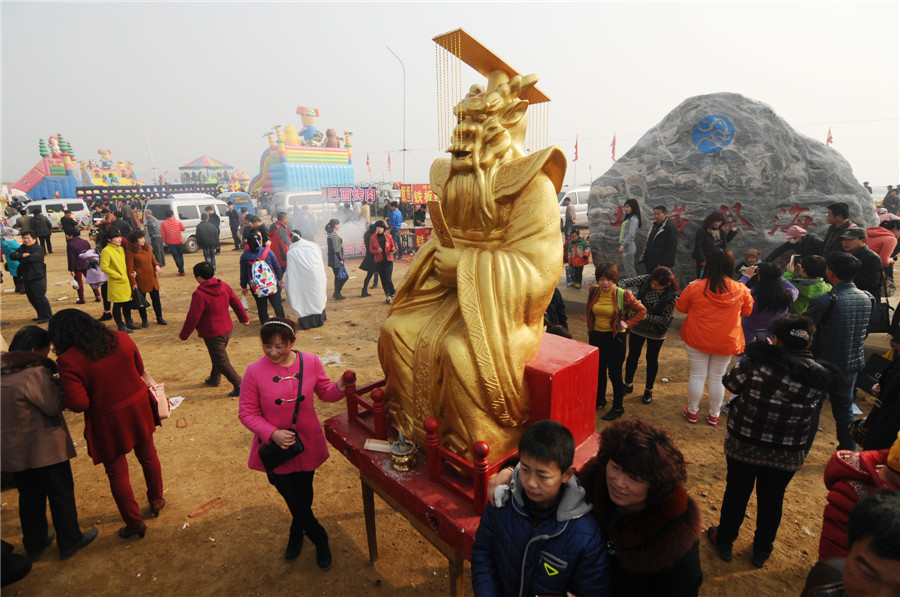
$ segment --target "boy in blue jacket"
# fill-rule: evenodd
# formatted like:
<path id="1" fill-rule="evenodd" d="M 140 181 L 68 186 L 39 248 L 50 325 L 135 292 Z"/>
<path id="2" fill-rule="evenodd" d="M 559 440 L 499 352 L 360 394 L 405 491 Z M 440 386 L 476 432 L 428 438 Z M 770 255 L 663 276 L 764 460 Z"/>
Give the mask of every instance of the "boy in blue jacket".
<path id="1" fill-rule="evenodd" d="M 567 428 L 551 419 L 532 424 L 524 433 L 519 444 L 519 464 L 515 469 L 508 489 L 500 500 L 502 505 L 489 504 L 483 515 L 476 535 L 472 553 L 472 581 L 476 597 L 544 596 L 573 594 L 579 596 L 612 597 L 612 589 L 605 541 L 591 512 L 591 505 L 585 501 L 585 493 L 574 477 L 574 438 Z"/>

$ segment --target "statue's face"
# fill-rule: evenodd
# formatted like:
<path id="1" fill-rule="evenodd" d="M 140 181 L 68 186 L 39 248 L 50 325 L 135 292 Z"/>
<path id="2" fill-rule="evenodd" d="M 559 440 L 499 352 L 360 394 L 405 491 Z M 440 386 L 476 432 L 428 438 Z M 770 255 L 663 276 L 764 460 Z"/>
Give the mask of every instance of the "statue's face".
<path id="1" fill-rule="evenodd" d="M 454 131 L 454 143 L 447 151 L 452 154 L 451 165 L 452 170 L 464 172 L 473 170 L 477 167 L 481 169 L 487 169 L 506 154 L 509 149 L 511 142 L 510 134 L 500 123 L 496 115 L 473 114 L 463 113 Z"/>

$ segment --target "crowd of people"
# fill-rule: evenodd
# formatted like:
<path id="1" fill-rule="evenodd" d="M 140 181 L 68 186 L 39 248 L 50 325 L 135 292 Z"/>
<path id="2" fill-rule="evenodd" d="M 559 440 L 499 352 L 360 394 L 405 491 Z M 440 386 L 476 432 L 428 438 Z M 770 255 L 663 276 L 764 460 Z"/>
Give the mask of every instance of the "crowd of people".
<path id="1" fill-rule="evenodd" d="M 810 574 L 806 595 L 869 595 L 863 585 L 900 588 L 900 318 L 895 314 L 890 328 L 892 361 L 871 391 L 880 400 L 863 425 L 852 425 L 856 378 L 866 365 L 863 349 L 876 301 L 889 292 L 900 234 L 900 215 L 867 229 L 853 225 L 846 204 L 829 205 L 829 227 L 822 240 L 798 226 L 787 229 L 784 244 L 764 259 L 751 248 L 738 266 L 728 246 L 738 232 L 718 211 L 707 216 L 697 233 L 692 253 L 698 276 L 682 289 L 673 271 L 678 235 L 663 206 L 655 206 L 642 253 L 636 250 L 643 225 L 639 203 L 628 200 L 615 249 L 624 267 L 594 259 L 595 283 L 588 288 L 585 315 L 589 343 L 599 349 L 596 410 L 606 409 L 608 385 L 613 393 L 597 455 L 578 472 L 573 465 L 575 443 L 566 427 L 550 420 L 532 424 L 521 437 L 518 460 L 495 476 L 473 550 L 472 577 L 476 595 L 545 594 L 607 595 L 697 595 L 703 580 L 699 550 L 704 533 L 718 557 L 729 563 L 753 492 L 758 496 L 751 564 L 762 568 L 774 551 L 787 487 L 810 451 L 824 402 L 829 401 L 837 426 L 838 449 L 827 466 L 824 482 L 828 492 L 818 563 Z M 24 230 L 20 246 L 13 230 L 3 229 L 3 249 L 13 277 L 36 311 L 35 325 L 21 328 L 2 357 L 4 415 L 3 436 L 3 471 L 13 472 L 19 489 L 23 547 L 35 559 L 54 541 L 43 506 L 48 499 L 61 559 L 70 558 L 97 537 L 97 529 L 80 530 L 70 460 L 75 455 L 61 410 L 85 413 L 85 437 L 93 464 L 103 464 L 123 523 L 121 538 L 145 537 L 147 523 L 165 507 L 163 476 L 152 437 L 159 420 L 153 380 L 131 335 L 148 326 L 151 305 L 158 325 L 165 325 L 160 290 L 166 247 L 180 277 L 186 275 L 182 251 L 184 225 L 169 211 L 161 222 L 148 213 L 142 220 L 115 203 L 95 206 L 100 218 L 84 240 L 79 229 L 66 226 L 67 265 L 82 305 L 86 283 L 105 310 L 98 319 L 77 308 L 52 313 L 46 297 L 46 253 L 35 230 Z M 329 453 L 311 398 L 334 402 L 344 398 L 344 380 L 330 381 L 317 356 L 294 350 L 298 331 L 326 323 L 326 265 L 333 273 L 332 301 L 341 301 L 347 278 L 340 218 L 330 219 L 322 231 L 309 229 L 308 214 L 276 212 L 271 226 L 229 204 L 228 219 L 240 265 L 240 295 L 255 298 L 263 356 L 238 374 L 227 353 L 234 318 L 249 326 L 247 303 L 215 272 L 221 256 L 217 214 L 205 214 L 197 231 L 204 258 L 191 269 L 197 284 L 179 338 L 186 340 L 196 331 L 207 347 L 211 368 L 205 384 L 216 387 L 224 376 L 239 402 L 239 421 L 254 434 L 247 466 L 263 473 L 286 502 L 292 517 L 283 558 L 296 560 L 306 537 L 315 545 L 317 566 L 326 571 L 333 564 L 327 531 L 313 513 L 313 478 Z M 646 365 L 642 404 L 652 404 L 660 352 L 677 310 L 685 315 L 680 332 L 690 372 L 683 418 L 697 425 L 704 393 L 709 399 L 705 423 L 714 427 L 727 415 L 723 449 L 727 473 L 718 523 L 703 531 L 699 507 L 684 489 L 689 468 L 668 431 L 639 417 L 621 419 L 641 361 Z M 387 221 L 379 220 L 365 227 L 362 298 L 380 283 L 389 305 L 394 297 L 393 265 L 399 257 L 399 208 L 393 205 Z M 573 225 L 563 241 L 571 285 L 578 289 L 592 257 L 589 243 Z M 134 451 L 147 487 L 147 509 L 143 515 L 130 485 L 127 456 Z M 557 292 L 548 314 L 548 330 L 569 326 Z M 111 369 L 120 373 L 113 392 L 105 377 Z M 285 318 L 283 289 L 297 319 Z M 873 574 L 865 561 L 888 562 Z M 324 232 L 325 256 L 314 239 Z"/>

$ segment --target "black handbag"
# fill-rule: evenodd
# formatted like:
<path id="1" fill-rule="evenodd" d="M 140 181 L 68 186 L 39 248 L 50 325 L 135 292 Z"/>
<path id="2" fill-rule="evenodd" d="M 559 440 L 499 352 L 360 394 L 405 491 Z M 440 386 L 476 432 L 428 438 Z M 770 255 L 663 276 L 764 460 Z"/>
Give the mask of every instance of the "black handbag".
<path id="1" fill-rule="evenodd" d="M 880 333 L 885 333 L 889 331 L 891 327 L 891 312 L 892 308 L 886 298 L 888 290 L 886 279 L 884 279 L 882 287 L 882 298 L 873 304 L 869 322 L 867 329 L 867 334 Z"/>
<path id="2" fill-rule="evenodd" d="M 879 354 L 874 354 L 869 357 L 863 370 L 858 372 L 856 383 L 856 387 L 871 395 L 872 393 L 872 388 L 876 383 L 880 383 L 880 380 L 884 372 L 894 362 Z"/>
<path id="3" fill-rule="evenodd" d="M 150 305 L 146 300 L 143 295 L 137 288 L 132 288 L 132 298 L 129 304 L 131 309 L 136 309 L 136 310 L 149 308 Z"/>
<path id="4" fill-rule="evenodd" d="M 297 357 L 299 361 L 299 373 L 295 377 L 298 381 L 297 397 L 294 401 L 295 405 L 290 430 L 296 435 L 296 442 L 285 449 L 270 440 L 265 445 L 258 439 L 259 446 L 258 455 L 268 473 L 272 473 L 275 469 L 291 460 L 302 453 L 305 448 L 295 428 L 300 404 L 305 398 L 302 394 L 303 361 L 301 353 L 297 352 Z M 289 378 L 276 378 L 276 381 L 282 381 Z M 277 400 L 277 404 L 282 403 Z"/>

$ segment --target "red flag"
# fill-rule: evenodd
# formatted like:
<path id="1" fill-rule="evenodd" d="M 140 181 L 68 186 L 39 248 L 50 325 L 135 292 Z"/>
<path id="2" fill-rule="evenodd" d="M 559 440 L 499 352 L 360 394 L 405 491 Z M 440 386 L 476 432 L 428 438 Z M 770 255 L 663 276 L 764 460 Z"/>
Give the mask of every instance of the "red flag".
<path id="1" fill-rule="evenodd" d="M 826 146 L 828 146 L 833 143 L 833 139 L 831 131 L 829 126 L 827 137 L 826 140 Z"/>
<path id="2" fill-rule="evenodd" d="M 366 162 L 367 166 L 367 168 L 371 173 L 371 167 L 370 162 L 369 155 L 367 152 L 367 158 Z"/>
<path id="3" fill-rule="evenodd" d="M 616 137 L 615 132 L 611 143 L 612 153 L 611 158 L 612 156 L 612 161 L 616 162 L 615 152 L 616 154 Z"/>
<path id="4" fill-rule="evenodd" d="M 391 171 L 391 163 L 390 154 L 388 151 L 388 158 L 387 160 L 388 170 Z"/>
<path id="5" fill-rule="evenodd" d="M 574 162 L 578 160 L 578 135 L 576 135 L 575 149 L 573 161 Z"/>

